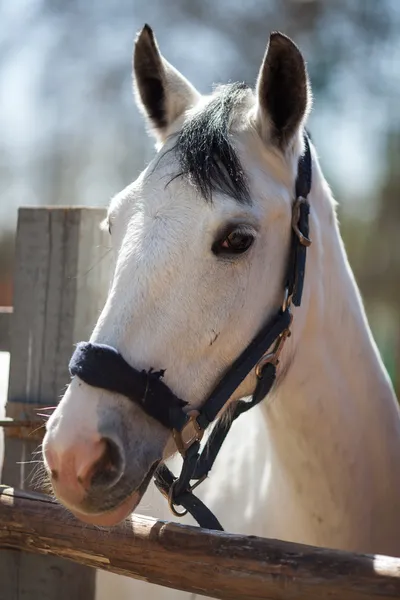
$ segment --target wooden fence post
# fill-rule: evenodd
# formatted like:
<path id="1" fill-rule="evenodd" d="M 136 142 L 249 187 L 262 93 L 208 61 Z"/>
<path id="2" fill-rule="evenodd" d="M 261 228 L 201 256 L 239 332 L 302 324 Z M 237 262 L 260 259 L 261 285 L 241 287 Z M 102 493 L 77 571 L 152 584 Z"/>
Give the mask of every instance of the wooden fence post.
<path id="1" fill-rule="evenodd" d="M 12 312 L 13 312 L 11 307 L 6 307 L 0 306 L 0 352 L 10 352 L 10 344 L 9 333 L 10 325 L 12 318 Z"/>
<path id="2" fill-rule="evenodd" d="M 106 234 L 98 227 L 105 214 L 105 209 L 83 208 L 58 208 L 23 208 L 19 210 L 16 247 L 13 312 L 10 330 L 10 348 L 11 356 L 7 416 L 19 420 L 37 421 L 38 406 L 55 406 L 69 379 L 68 362 L 75 343 L 88 338 L 105 300 L 110 275 L 109 244 Z M 11 551 L 1 550 L 0 555 L 1 573 L 0 600 L 93 600 L 95 592 L 95 570 L 81 565 L 75 565 L 57 557 L 46 557 Z M 37 449 L 38 441 L 17 434 L 14 428 L 5 428 L 5 454 L 2 477 L 4 483 L 26 489 L 32 486 L 32 465 L 25 463 L 36 458 L 31 454 Z"/>

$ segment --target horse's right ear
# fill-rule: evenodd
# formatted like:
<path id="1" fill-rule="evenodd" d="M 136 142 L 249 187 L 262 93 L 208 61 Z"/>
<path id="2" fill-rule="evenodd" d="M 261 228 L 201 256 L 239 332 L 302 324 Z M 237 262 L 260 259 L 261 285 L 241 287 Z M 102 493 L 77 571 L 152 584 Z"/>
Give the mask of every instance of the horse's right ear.
<path id="1" fill-rule="evenodd" d="M 163 142 L 172 123 L 188 109 L 194 106 L 200 97 L 200 95 L 184 76 L 177 71 L 160 53 L 152 29 L 146 24 L 138 35 L 135 45 L 133 59 L 134 86 L 136 93 L 138 105 L 142 109 L 149 120 L 156 137 L 159 141 Z"/>

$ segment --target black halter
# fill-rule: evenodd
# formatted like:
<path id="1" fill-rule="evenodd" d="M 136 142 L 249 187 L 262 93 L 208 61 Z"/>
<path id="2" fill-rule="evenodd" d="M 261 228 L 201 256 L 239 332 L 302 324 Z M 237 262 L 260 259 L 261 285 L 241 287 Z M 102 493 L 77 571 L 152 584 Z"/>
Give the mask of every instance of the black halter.
<path id="1" fill-rule="evenodd" d="M 305 273 L 306 250 L 309 245 L 309 205 L 307 199 L 311 188 L 312 174 L 312 163 L 309 142 L 305 134 L 305 152 L 299 160 L 295 191 L 296 197 L 293 205 L 291 246 L 285 283 L 283 304 L 277 313 L 261 330 L 235 361 L 204 403 L 199 411 L 185 412 L 187 403 L 176 396 L 162 380 L 163 372 L 139 371 L 129 365 L 115 349 L 107 345 L 82 342 L 78 344 L 69 364 L 71 376 L 77 376 L 89 385 L 121 394 L 137 404 L 149 415 L 172 431 L 177 447 L 183 458 L 181 475 L 177 479 L 163 463 L 159 465 L 155 474 L 156 487 L 167 497 L 172 512 L 178 517 L 190 512 L 201 527 L 223 530 L 222 526 L 210 510 L 193 493 L 193 489 L 206 478 L 230 429 L 232 422 L 243 413 L 258 404 L 270 392 L 276 377 L 276 370 L 283 345 L 289 335 L 292 318 L 290 307 L 292 302 L 296 306 L 300 306 Z M 257 384 L 251 400 L 236 402 L 229 422 L 218 422 L 201 451 L 200 444 L 205 430 L 216 418 L 234 392 L 255 367 Z M 178 513 L 176 506 L 182 506 L 184 510 Z M 272 352 L 267 352 L 274 343 Z"/>

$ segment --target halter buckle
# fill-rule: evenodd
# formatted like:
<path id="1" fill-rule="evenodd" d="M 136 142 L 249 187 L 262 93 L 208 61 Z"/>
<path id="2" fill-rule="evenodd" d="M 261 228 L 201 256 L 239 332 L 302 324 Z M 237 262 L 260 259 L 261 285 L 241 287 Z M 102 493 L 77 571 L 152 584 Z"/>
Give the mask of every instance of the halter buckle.
<path id="1" fill-rule="evenodd" d="M 298 239 L 301 244 L 306 247 L 310 247 L 312 240 L 306 236 L 301 232 L 299 228 L 300 212 L 300 208 L 302 204 L 307 204 L 307 200 L 303 197 L 299 196 L 295 201 L 293 205 L 292 218 L 292 228 Z"/>
<path id="2" fill-rule="evenodd" d="M 279 336 L 272 351 L 263 355 L 263 356 L 256 365 L 255 370 L 256 376 L 260 379 L 262 378 L 263 370 L 264 366 L 269 363 L 274 364 L 272 365 L 277 366 L 279 362 L 280 356 L 286 341 L 291 334 L 290 328 L 293 320 L 293 316 L 290 312 L 290 321 L 289 325 Z"/>
<path id="3" fill-rule="evenodd" d="M 289 288 L 287 287 L 286 286 L 284 294 L 284 298 L 281 309 L 283 313 L 287 310 L 291 308 L 293 294 L 289 294 Z"/>
<path id="4" fill-rule="evenodd" d="M 197 411 L 193 411 L 189 416 L 188 420 L 183 427 L 181 431 L 174 429 L 173 432 L 173 436 L 178 450 L 183 458 L 188 450 L 195 442 L 200 442 L 204 434 L 204 429 L 201 428 L 197 420 L 197 418 L 200 413 Z"/>
<path id="5" fill-rule="evenodd" d="M 158 488 L 167 500 L 170 510 L 175 516 L 180 517 L 184 516 L 188 513 L 188 509 L 183 508 L 182 512 L 177 510 L 176 506 L 181 506 L 180 504 L 175 502 L 174 496 L 175 486 L 178 482 L 179 478 L 174 480 L 167 494 L 162 488 L 157 486 Z M 193 484 L 188 487 L 186 491 L 192 493 L 207 477 L 207 473 L 198 480 Z"/>
<path id="6" fill-rule="evenodd" d="M 167 498 L 169 507 L 171 512 L 177 517 L 181 517 L 185 516 L 188 512 L 185 508 L 181 511 L 177 511 L 176 505 L 174 501 L 174 492 L 175 484 L 177 483 L 178 479 L 176 479 L 172 484 L 169 490 L 168 495 L 164 494 Z"/>

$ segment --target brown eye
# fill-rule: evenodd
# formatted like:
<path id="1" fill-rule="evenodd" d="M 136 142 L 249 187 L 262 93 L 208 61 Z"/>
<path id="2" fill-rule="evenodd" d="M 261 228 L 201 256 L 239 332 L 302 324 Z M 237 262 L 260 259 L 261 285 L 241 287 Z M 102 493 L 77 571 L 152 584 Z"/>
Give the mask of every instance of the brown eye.
<path id="1" fill-rule="evenodd" d="M 254 237 L 251 233 L 237 229 L 232 231 L 222 239 L 214 244 L 212 249 L 215 255 L 224 254 L 241 254 L 247 251 L 251 246 L 254 240 Z"/>

